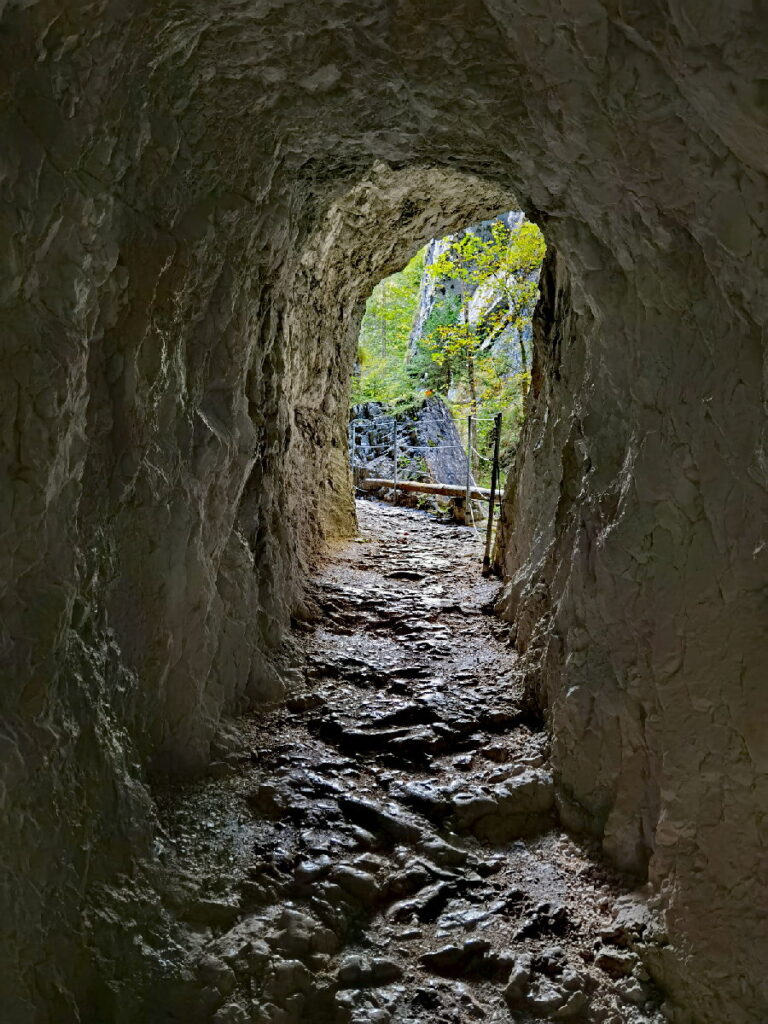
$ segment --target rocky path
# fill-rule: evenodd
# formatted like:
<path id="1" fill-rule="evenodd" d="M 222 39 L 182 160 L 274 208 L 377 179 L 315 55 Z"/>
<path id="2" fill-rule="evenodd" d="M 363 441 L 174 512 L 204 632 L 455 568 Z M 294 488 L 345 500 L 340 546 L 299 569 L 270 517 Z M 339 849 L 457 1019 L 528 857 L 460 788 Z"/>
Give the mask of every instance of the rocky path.
<path id="1" fill-rule="evenodd" d="M 189 1016 L 222 1024 L 402 1024 L 571 1020 L 637 1024 L 662 1021 L 659 1000 L 636 953 L 646 922 L 588 845 L 570 839 L 557 827 L 545 732 L 523 706 L 505 626 L 489 613 L 496 586 L 481 580 L 479 543 L 471 530 L 437 524 L 425 514 L 363 501 L 358 505 L 361 537 L 343 548 L 317 579 L 318 623 L 296 634 L 301 667 L 298 690 L 285 707 L 240 721 L 220 750 L 210 778 L 163 799 L 164 855 L 177 880 L 176 906 L 195 968 L 194 985 L 186 991 Z"/>

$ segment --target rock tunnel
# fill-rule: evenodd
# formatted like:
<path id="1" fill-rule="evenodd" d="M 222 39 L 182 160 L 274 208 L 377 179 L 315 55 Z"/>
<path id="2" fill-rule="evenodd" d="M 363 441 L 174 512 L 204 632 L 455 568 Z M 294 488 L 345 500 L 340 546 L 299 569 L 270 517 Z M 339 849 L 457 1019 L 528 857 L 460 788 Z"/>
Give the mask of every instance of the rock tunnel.
<path id="1" fill-rule="evenodd" d="M 562 822 L 599 837 L 613 863 L 643 879 L 668 931 L 652 970 L 671 995 L 679 1024 L 754 1024 L 767 1018 L 768 894 L 765 817 L 768 800 L 766 461 L 766 12 L 760 3 L 671 0 L 471 0 L 458 4 L 268 0 L 122 1 L 0 0 L 2 106 L 2 634 L 2 929 L 0 1017 L 9 1024 L 152 1019 L 123 995 L 105 1012 L 101 989 L 139 990 L 142 937 L 164 928 L 154 909 L 152 773 L 190 774 L 204 768 L 221 715 L 284 693 L 279 647 L 292 616 L 301 616 L 304 581 L 327 541 L 354 528 L 346 460 L 345 417 L 356 330 L 369 289 L 429 238 L 519 204 L 544 230 L 549 247 L 535 322 L 535 367 L 523 444 L 504 502 L 502 615 L 511 621 L 529 686 L 546 712 Z"/>

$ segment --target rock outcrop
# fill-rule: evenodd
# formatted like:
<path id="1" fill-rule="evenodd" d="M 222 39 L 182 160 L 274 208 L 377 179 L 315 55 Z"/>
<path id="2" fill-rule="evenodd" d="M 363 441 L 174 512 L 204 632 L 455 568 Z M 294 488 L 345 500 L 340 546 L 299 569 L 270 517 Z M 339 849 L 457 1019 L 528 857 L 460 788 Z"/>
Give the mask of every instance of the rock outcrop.
<path id="1" fill-rule="evenodd" d="M 431 240 L 424 256 L 424 269 L 414 323 L 409 345 L 412 356 L 416 351 L 420 342 L 427 333 L 430 316 L 436 312 L 449 310 L 452 304 L 460 301 L 464 289 L 468 298 L 468 315 L 470 324 L 476 325 L 481 318 L 491 316 L 506 306 L 502 290 L 496 287 L 494 281 L 486 282 L 480 289 L 468 282 L 461 282 L 455 279 L 435 280 L 428 269 L 449 249 L 452 243 L 466 233 L 471 232 L 484 241 L 488 241 L 495 220 L 499 220 L 509 228 L 517 227 L 525 220 L 524 214 L 519 210 L 508 210 L 492 220 L 483 220 L 445 238 Z M 482 349 L 493 348 L 504 349 L 510 358 L 510 369 L 516 372 L 522 369 L 517 332 L 509 328 L 501 331 L 497 331 L 483 342 Z M 530 343 L 530 331 L 527 326 L 521 330 L 526 348 Z"/>
<path id="2" fill-rule="evenodd" d="M 425 399 L 411 410 L 399 411 L 377 402 L 368 402 L 353 407 L 350 425 L 350 455 L 353 472 L 363 473 L 368 477 L 393 479 L 395 451 L 395 430 L 397 435 L 397 461 L 398 479 L 465 485 L 467 480 L 467 455 L 451 411 L 439 397 L 433 396 Z"/>
<path id="3" fill-rule="evenodd" d="M 352 527 L 346 456 L 347 383 L 365 295 L 425 241 L 519 205 L 541 225 L 553 250 L 544 279 L 529 427 L 509 502 L 502 561 L 511 580 L 504 603 L 548 707 L 562 811 L 568 820 L 599 833 L 618 862 L 648 876 L 669 932 L 656 969 L 681 1008 L 676 1020 L 749 1024 L 768 1016 L 765 851 L 766 778 L 765 477 L 766 106 L 764 16 L 758 6 L 661 0 L 644 5 L 553 0 L 476 0 L 428 12 L 419 4 L 214 0 L 166 3 L 0 0 L 0 45 L 6 100 L 2 109 L 2 406 L 0 653 L 2 672 L 0 1019 L 14 1023 L 147 1019 L 138 1002 L 145 962 L 163 970 L 167 930 L 154 897 L 155 822 L 147 772 L 200 769 L 223 712 L 285 691 L 279 646 L 291 613 L 302 610 L 302 577 L 326 539 Z"/>

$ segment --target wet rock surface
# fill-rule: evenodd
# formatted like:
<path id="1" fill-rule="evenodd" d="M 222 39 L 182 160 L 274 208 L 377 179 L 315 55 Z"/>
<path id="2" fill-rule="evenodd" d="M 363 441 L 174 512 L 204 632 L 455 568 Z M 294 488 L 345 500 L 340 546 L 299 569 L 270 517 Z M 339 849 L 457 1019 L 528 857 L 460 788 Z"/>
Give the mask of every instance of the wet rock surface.
<path id="1" fill-rule="evenodd" d="M 316 598 L 323 618 L 297 629 L 302 684 L 284 706 L 232 724 L 228 753 L 202 782 L 160 798 L 165 828 L 162 855 L 177 884 L 177 908 L 194 970 L 170 1011 L 214 1024 L 314 1022 L 329 1024 L 565 1020 L 642 1024 L 661 1022 L 661 997 L 642 966 L 630 899 L 620 881 L 595 858 L 595 851 L 565 835 L 556 822 L 546 736 L 524 704 L 506 626 L 489 613 L 497 587 L 479 576 L 481 549 L 472 530 L 438 524 L 423 513 L 360 502 L 360 538 L 344 547 L 318 577 Z"/>
<path id="2" fill-rule="evenodd" d="M 325 540 L 351 527 L 346 437 L 348 383 L 364 296 L 426 241 L 520 205 L 543 226 L 551 249 L 538 313 L 528 423 L 506 501 L 506 613 L 516 624 L 518 649 L 533 655 L 531 683 L 551 710 L 553 765 L 571 800 L 569 822 L 604 832 L 606 850 L 621 864 L 643 869 L 662 900 L 670 942 L 656 966 L 684 1008 L 679 1021 L 740 1024 L 768 1021 L 765 813 L 768 806 L 766 727 L 765 351 L 767 270 L 765 10 L 761 4 L 500 2 L 413 4 L 230 0 L 136 3 L 107 0 L 0 0 L 0 49 L 4 73 L 2 235 L 4 245 L 0 641 L 2 672 L 0 1019 L 18 1024 L 145 1021 L 139 993 L 170 960 L 149 865 L 155 817 L 144 770 L 202 771 L 222 714 L 278 698 L 283 677 L 270 658 L 303 594 L 303 572 Z"/>

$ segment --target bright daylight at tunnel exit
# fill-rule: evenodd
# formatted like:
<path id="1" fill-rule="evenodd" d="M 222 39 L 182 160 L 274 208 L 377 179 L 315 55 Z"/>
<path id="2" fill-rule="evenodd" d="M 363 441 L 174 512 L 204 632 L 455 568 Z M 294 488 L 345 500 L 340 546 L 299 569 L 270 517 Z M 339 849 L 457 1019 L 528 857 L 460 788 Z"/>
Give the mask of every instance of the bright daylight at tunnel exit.
<path id="1" fill-rule="evenodd" d="M 0 475 L 0 1024 L 768 1024 L 768 471 L 768 329 L 768 14 L 759 3 L 692 0 L 447 0 L 443 4 L 279 0 L 0 0 L 2 156 L 0 160 Z"/>
<path id="2" fill-rule="evenodd" d="M 402 270 L 379 283 L 365 305 L 354 372 L 349 444 L 355 484 L 361 490 L 386 494 L 390 500 L 439 511 L 476 528 L 485 525 L 484 570 L 491 569 L 494 537 L 493 512 L 502 493 L 504 469 L 512 462 L 522 423 L 525 396 L 530 384 L 533 315 L 545 245 L 541 231 L 519 211 L 510 211 L 447 238 L 431 240 Z"/>

